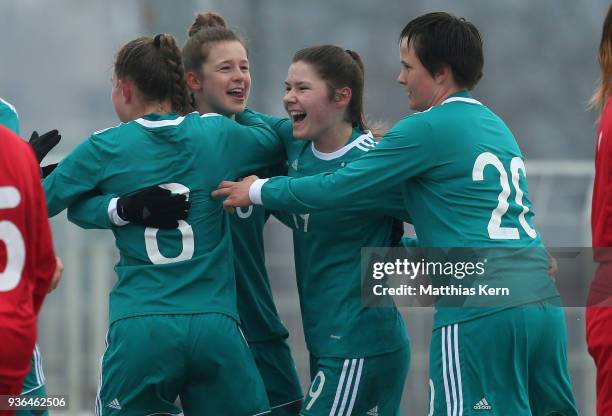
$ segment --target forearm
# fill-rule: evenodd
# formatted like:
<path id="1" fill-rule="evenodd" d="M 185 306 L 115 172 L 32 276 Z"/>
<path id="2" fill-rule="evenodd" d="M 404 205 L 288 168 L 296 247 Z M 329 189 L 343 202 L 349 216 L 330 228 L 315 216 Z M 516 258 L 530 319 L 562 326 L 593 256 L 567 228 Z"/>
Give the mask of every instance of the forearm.
<path id="1" fill-rule="evenodd" d="M 68 220 L 82 228 L 89 229 L 110 229 L 120 224 L 115 224 L 111 219 L 112 212 L 117 212 L 109 206 L 115 197 L 111 195 L 102 195 L 88 194 L 87 196 L 78 200 L 69 206 L 68 211 Z M 116 208 L 116 199 L 115 206 Z"/>

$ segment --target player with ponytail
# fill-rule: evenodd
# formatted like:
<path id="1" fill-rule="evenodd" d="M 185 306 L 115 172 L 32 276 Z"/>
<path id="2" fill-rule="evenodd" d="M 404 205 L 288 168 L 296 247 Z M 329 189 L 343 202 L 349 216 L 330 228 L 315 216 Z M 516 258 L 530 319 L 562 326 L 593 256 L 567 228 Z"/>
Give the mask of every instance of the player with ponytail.
<path id="1" fill-rule="evenodd" d="M 121 258 L 115 268 L 118 279 L 111 292 L 109 304 L 110 325 L 106 341 L 107 348 L 101 360 L 101 374 L 96 406 L 96 415 L 128 414 L 215 415 L 257 415 L 269 413 L 270 408 L 265 389 L 249 348 L 240 332 L 229 222 L 219 203 L 210 199 L 209 194 L 223 178 L 233 178 L 281 161 L 285 152 L 273 131 L 260 119 L 250 114 L 237 115 L 237 122 L 217 114 L 201 115 L 192 111 L 186 86 L 181 53 L 171 35 L 161 34 L 154 37 L 141 37 L 126 44 L 117 54 L 112 83 L 112 103 L 122 124 L 94 133 L 72 151 L 43 182 L 51 217 L 70 206 L 69 218 L 84 227 L 113 229 Z M 142 204 L 142 191 L 151 197 L 149 202 L 163 196 L 165 203 Z M 140 188 L 141 198 L 136 200 L 129 195 Z M 179 220 L 162 221 L 169 212 Z M 151 220 L 152 214 L 162 215 L 161 223 Z M 175 405 L 177 397 L 181 398 L 182 410 Z"/>

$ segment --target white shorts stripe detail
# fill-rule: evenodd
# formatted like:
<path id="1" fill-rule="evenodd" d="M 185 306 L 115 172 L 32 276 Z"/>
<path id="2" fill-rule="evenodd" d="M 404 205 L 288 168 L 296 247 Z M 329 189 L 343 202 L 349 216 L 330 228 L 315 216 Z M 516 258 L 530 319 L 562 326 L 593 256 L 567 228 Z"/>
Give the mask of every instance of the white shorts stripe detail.
<path id="1" fill-rule="evenodd" d="M 40 348 L 37 343 L 36 346 L 36 351 L 38 351 L 38 368 L 40 372 L 40 386 L 44 385 L 47 380 L 45 378 L 45 372 L 43 371 L 42 362 L 42 353 L 40 352 Z"/>
<path id="2" fill-rule="evenodd" d="M 362 357 L 359 361 L 357 373 L 356 378 L 354 385 L 350 403 L 347 411 L 346 416 L 350 416 L 352 413 L 352 411 L 357 395 L 361 377 L 364 360 Z"/>
<path id="3" fill-rule="evenodd" d="M 36 378 L 36 381 L 39 386 L 43 384 L 43 382 L 41 378 L 40 363 L 40 352 L 37 344 L 36 343 L 33 352 L 34 370 Z"/>
<path id="4" fill-rule="evenodd" d="M 171 413 L 156 413 L 145 415 L 146 416 L 166 415 L 169 416 L 184 416 L 184 413 L 182 412 L 177 414 Z"/>
<path id="5" fill-rule="evenodd" d="M 432 379 L 429 379 L 430 395 L 429 412 L 428 416 L 433 416 L 434 412 L 435 394 L 435 388 Z"/>
<path id="6" fill-rule="evenodd" d="M 457 399 L 456 386 L 454 372 L 453 364 L 452 331 L 452 327 L 449 325 L 447 328 L 447 353 L 449 373 L 449 378 L 451 386 L 453 406 L 452 416 L 457 416 Z"/>
<path id="7" fill-rule="evenodd" d="M 146 416 L 166 415 L 169 416 L 184 416 L 183 412 L 177 414 L 171 413 L 156 413 L 145 415 Z"/>
<path id="8" fill-rule="evenodd" d="M 303 401 L 304 398 L 303 397 L 289 402 L 288 402 L 274 406 L 271 406 L 271 410 L 279 408 L 281 408 L 290 404 L 297 403 Z"/>
<path id="9" fill-rule="evenodd" d="M 40 379 L 40 382 L 41 386 L 45 384 L 46 381 L 43 369 L 42 359 L 42 355 L 39 348 L 38 344 L 35 344 L 35 347 L 38 354 L 38 375 Z"/>
<path id="10" fill-rule="evenodd" d="M 108 348 L 108 329 L 105 338 L 105 350 L 103 354 L 100 359 L 100 371 L 98 387 L 96 396 L 95 409 L 96 416 L 101 416 L 102 414 L 102 405 L 100 395 L 103 378 L 102 366 L 103 362 L 104 355 L 106 352 Z"/>
<path id="11" fill-rule="evenodd" d="M 442 372 L 444 384 L 446 404 L 447 410 L 447 416 L 451 416 L 451 399 L 449 393 L 447 374 L 446 361 L 446 328 L 442 326 L 441 331 L 441 344 L 442 350 L 441 348 L 442 356 Z"/>
<path id="12" fill-rule="evenodd" d="M 357 363 L 357 359 L 352 359 L 351 362 L 351 367 L 349 373 L 349 374 L 344 392 L 342 401 L 341 406 L 338 412 L 338 416 L 342 416 L 350 393 L 351 387 L 353 381 L 353 377 L 355 373 L 355 368 Z"/>
<path id="13" fill-rule="evenodd" d="M 458 388 L 459 400 L 459 411 L 458 416 L 463 416 L 463 403 L 462 384 L 460 364 L 459 358 L 458 337 L 458 325 L 456 322 L 454 325 L 454 347 L 455 361 L 457 377 Z"/>
<path id="14" fill-rule="evenodd" d="M 32 356 L 32 367 L 30 371 L 34 371 L 34 375 L 36 379 L 36 386 L 27 390 L 23 390 L 19 395 L 25 395 L 30 393 L 44 386 L 45 379 L 44 374 L 42 370 L 42 360 L 39 348 L 38 349 L 38 344 L 35 344 L 35 348 L 33 349 Z"/>
<path id="15" fill-rule="evenodd" d="M 333 405 L 331 410 L 329 416 L 334 416 L 338 403 L 342 389 L 344 381 L 346 375 L 346 371 L 348 367 L 349 359 L 345 359 L 343 365 L 343 369 L 341 375 L 336 392 Z"/>

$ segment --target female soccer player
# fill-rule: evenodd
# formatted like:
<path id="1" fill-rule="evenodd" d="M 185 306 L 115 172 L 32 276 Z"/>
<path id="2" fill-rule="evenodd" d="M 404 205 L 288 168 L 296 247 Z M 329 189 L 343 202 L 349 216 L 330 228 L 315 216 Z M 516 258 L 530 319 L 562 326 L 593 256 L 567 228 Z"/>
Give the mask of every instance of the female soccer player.
<path id="1" fill-rule="evenodd" d="M 229 218 L 233 244 L 239 314 L 243 331 L 265 384 L 273 415 L 299 414 L 303 396 L 296 368 L 286 339 L 289 334 L 280 319 L 274 303 L 265 264 L 263 228 L 271 212 L 260 207 L 251 206 L 240 210 Z M 231 118 L 244 110 L 249 96 L 251 82 L 248 55 L 244 40 L 232 30 L 226 27 L 224 19 L 219 15 L 213 13 L 199 14 L 188 32 L 190 36 L 183 48 L 183 56 L 186 73 L 187 85 L 192 94 L 195 107 L 201 114 L 218 113 Z M 284 162 L 279 168 L 263 170 L 262 174 L 287 171 Z"/>
<path id="2" fill-rule="evenodd" d="M 42 356 L 37 342 L 34 347 L 30 365 L 30 369 L 24 382 L 21 394 L 31 396 L 37 396 L 42 397 L 46 396 L 45 378 L 43 369 Z M 56 129 L 39 136 L 35 131 L 32 135 L 29 142 L 37 158 L 39 164 L 46 154 L 60 141 L 61 137 Z M 0 123 L 17 134 L 20 134 L 20 125 L 18 113 L 14 106 L 0 97 Z M 43 169 L 43 177 L 52 170 L 46 165 Z M 33 413 L 25 410 L 18 414 L 25 416 Z M 48 411 L 43 411 L 40 416 L 44 416 L 48 415 Z M 57 286 L 58 281 L 54 281 L 52 286 Z M 61 261 L 58 257 L 58 262 L 61 266 Z"/>
<path id="3" fill-rule="evenodd" d="M 594 249 L 594 259 L 598 264 L 595 279 L 592 284 L 586 316 L 587 342 L 589 351 L 595 362 L 597 369 L 597 416 L 612 414 L 612 310 L 609 306 L 612 296 L 612 242 L 612 208 L 609 191 L 612 178 L 609 172 L 612 164 L 612 100 L 612 6 L 610 6 L 603 25 L 598 57 L 601 73 L 600 83 L 592 99 L 592 104 L 601 111 L 597 137 L 595 162 L 596 172 L 593 192 L 591 222 L 592 226 L 592 245 Z"/>
<path id="4" fill-rule="evenodd" d="M 147 185 L 163 183 L 163 187 L 188 199 L 193 207 L 188 218 L 178 221 L 179 229 L 165 230 L 133 224 L 113 229 L 121 258 L 116 268 L 118 280 L 110 295 L 110 322 L 106 350 L 101 362 L 100 384 L 96 406 L 96 414 L 182 414 L 173 402 L 180 395 L 185 415 L 221 414 L 250 415 L 269 413 L 269 406 L 264 386 L 247 345 L 239 330 L 229 223 L 219 203 L 210 200 L 209 193 L 220 179 L 239 176 L 283 159 L 284 152 L 275 134 L 260 120 L 250 115 L 238 117 L 243 125 L 220 115 L 191 113 L 181 56 L 172 36 L 164 34 L 132 40 L 118 52 L 114 66 L 112 102 L 122 124 L 93 134 L 70 153 L 44 182 L 50 215 L 55 215 L 79 199 L 92 193 L 123 195 Z"/>
<path id="5" fill-rule="evenodd" d="M 51 235 L 40 177 L 38 164 L 30 148 L 7 128 L 0 126 L 0 268 L 0 331 L 2 338 L 0 345 L 0 395 L 13 395 L 24 394 L 24 381 L 27 376 L 40 374 L 39 362 L 35 360 L 35 367 L 30 371 L 33 350 L 37 359 L 38 349 L 35 345 L 37 329 L 37 317 L 46 294 L 62 272 L 62 264 L 54 254 Z M 44 389 L 44 384 L 34 385 L 38 396 Z M 14 411 L 5 410 L 1 414 L 15 415 Z"/>
<path id="6" fill-rule="evenodd" d="M 401 195 L 389 192 L 385 195 L 378 194 L 345 208 L 316 213 L 285 214 L 285 223 L 292 224 L 296 273 L 305 336 L 310 356 L 311 385 L 301 410 L 302 415 L 398 414 L 401 397 L 410 359 L 408 337 L 402 318 L 395 307 L 373 308 L 363 306 L 361 296 L 361 247 L 391 246 L 392 220 L 380 207 L 397 205 Z M 283 103 L 290 118 L 261 117 L 271 125 L 284 142 L 288 153 L 289 176 L 296 178 L 322 172 L 331 172 L 349 163 L 375 147 L 375 138 L 369 130 L 363 112 L 364 68 L 359 54 L 331 45 L 323 45 L 302 49 L 295 54 L 285 82 L 286 90 Z M 407 220 L 403 211 L 392 213 Z"/>
<path id="7" fill-rule="evenodd" d="M 265 384 L 273 415 L 299 414 L 303 395 L 296 368 L 287 342 L 288 332 L 281 321 L 274 303 L 266 270 L 263 236 L 263 227 L 271 212 L 259 207 L 249 207 L 230 217 L 234 257 L 238 305 L 241 327 Z M 189 31 L 189 37 L 183 49 L 183 57 L 186 74 L 187 85 L 191 93 L 193 103 L 200 114 L 215 113 L 234 119 L 235 115 L 244 111 L 248 98 L 251 84 L 248 55 L 244 40 L 232 30 L 226 27 L 224 19 L 217 13 L 198 14 Z M 99 196 L 75 204 L 69 208 L 69 219 L 78 225 L 91 228 L 108 226 L 107 218 L 97 224 L 90 223 L 91 211 L 99 211 L 104 218 L 112 197 Z M 284 160 L 280 169 L 268 169 L 257 172 L 267 176 L 276 172 L 287 173 Z M 124 225 L 127 218 L 120 212 L 116 212 L 117 225 Z M 173 202 L 164 200 L 164 196 L 158 194 L 161 200 L 155 202 L 163 207 Z M 142 192 L 132 195 L 133 200 L 141 200 Z M 169 225 L 173 227 L 179 217 L 170 219 Z M 147 200 L 151 198 L 150 190 L 145 190 Z M 118 201 L 120 207 L 124 205 L 125 197 Z M 132 221 L 139 222 L 138 216 L 133 216 Z M 174 214 L 181 215 L 178 209 Z"/>

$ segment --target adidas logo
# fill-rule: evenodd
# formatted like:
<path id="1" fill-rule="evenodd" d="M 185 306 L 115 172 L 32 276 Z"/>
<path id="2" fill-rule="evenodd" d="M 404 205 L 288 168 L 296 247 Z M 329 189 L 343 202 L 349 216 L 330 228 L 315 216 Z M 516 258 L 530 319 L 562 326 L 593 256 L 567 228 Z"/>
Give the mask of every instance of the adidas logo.
<path id="1" fill-rule="evenodd" d="M 482 398 L 479 402 L 474 405 L 473 408 L 475 410 L 489 410 L 492 408 L 487 401 L 486 398 Z"/>
<path id="2" fill-rule="evenodd" d="M 365 415 L 372 416 L 379 416 L 378 410 L 378 406 L 376 406 L 365 413 L 367 414 Z"/>
<path id="3" fill-rule="evenodd" d="M 114 409 L 121 410 L 122 408 L 117 398 L 116 398 L 112 400 L 107 406 Z"/>

